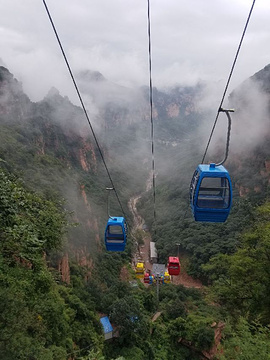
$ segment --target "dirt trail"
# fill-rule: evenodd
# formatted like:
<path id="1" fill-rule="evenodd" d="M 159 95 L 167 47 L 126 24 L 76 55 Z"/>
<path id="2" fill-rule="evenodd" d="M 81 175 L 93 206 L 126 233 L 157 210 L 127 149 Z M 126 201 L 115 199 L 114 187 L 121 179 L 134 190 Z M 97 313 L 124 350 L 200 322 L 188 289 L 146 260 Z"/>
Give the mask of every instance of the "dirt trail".
<path id="1" fill-rule="evenodd" d="M 202 283 L 197 279 L 192 278 L 191 276 L 186 273 L 185 268 L 184 270 L 182 266 L 180 275 L 176 276 L 172 276 L 172 283 L 176 285 L 182 285 L 189 288 L 195 288 L 199 289 L 203 287 Z M 181 260 L 181 255 L 180 257 L 180 262 Z"/>
<path id="2" fill-rule="evenodd" d="M 156 312 L 152 318 L 152 322 L 156 321 L 162 313 L 161 311 L 157 312 Z"/>
<path id="3" fill-rule="evenodd" d="M 137 251 L 134 255 L 134 259 L 133 260 L 134 266 L 139 260 L 143 260 L 145 264 L 145 268 L 150 270 L 152 269 L 152 265 L 149 260 L 150 248 L 151 236 L 149 232 L 143 231 L 142 228 L 145 223 L 143 219 L 139 214 L 136 206 L 138 201 L 140 200 L 141 196 L 139 195 L 140 196 L 135 196 L 131 198 L 128 204 L 130 210 L 133 216 L 134 220 L 134 225 L 133 229 L 134 233 L 137 229 L 142 230 L 142 232 L 144 244 L 142 246 L 138 247 Z"/>
<path id="4" fill-rule="evenodd" d="M 143 218 L 138 214 L 137 208 L 136 206 L 138 201 L 140 200 L 141 196 L 140 194 L 139 196 L 135 196 L 130 199 L 128 205 L 129 209 L 131 212 L 133 216 L 134 222 L 134 228 L 135 230 L 140 229 L 142 229 L 142 226 L 144 222 Z"/>
<path id="5" fill-rule="evenodd" d="M 151 263 L 149 258 L 150 256 L 150 247 L 151 237 L 150 233 L 145 233 L 143 237 L 144 243 L 144 245 L 140 246 L 140 256 L 144 262 L 145 266 L 146 272 L 148 272 L 152 270 L 152 263 Z"/>

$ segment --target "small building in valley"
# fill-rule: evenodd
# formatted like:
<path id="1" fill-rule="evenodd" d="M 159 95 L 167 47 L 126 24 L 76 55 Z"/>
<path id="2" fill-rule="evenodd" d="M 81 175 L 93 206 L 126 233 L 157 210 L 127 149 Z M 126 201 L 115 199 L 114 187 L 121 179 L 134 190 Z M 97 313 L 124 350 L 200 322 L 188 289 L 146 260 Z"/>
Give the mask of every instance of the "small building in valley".
<path id="1" fill-rule="evenodd" d="M 101 322 L 103 328 L 104 336 L 105 340 L 108 340 L 112 338 L 113 336 L 113 328 L 108 317 L 107 316 L 103 316 L 105 317 L 100 318 L 100 322 Z"/>
<path id="2" fill-rule="evenodd" d="M 150 261 L 152 264 L 157 262 L 157 252 L 155 242 L 150 242 Z"/>

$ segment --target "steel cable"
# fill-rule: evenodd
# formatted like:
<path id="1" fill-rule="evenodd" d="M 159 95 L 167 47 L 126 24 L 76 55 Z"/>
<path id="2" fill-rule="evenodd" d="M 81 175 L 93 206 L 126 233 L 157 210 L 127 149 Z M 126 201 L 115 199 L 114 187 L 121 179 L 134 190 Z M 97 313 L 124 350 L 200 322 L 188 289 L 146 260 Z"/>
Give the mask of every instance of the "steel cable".
<path id="1" fill-rule="evenodd" d="M 80 102 L 85 115 L 89 126 L 93 135 L 94 139 L 100 155 L 105 168 L 112 187 L 113 188 L 118 202 L 122 212 L 125 218 L 126 218 L 124 210 L 117 192 L 116 190 L 111 176 L 107 165 L 103 154 L 94 130 L 89 117 L 86 110 L 83 100 L 76 82 L 72 71 L 66 55 L 60 39 L 55 26 L 49 10 L 45 0 L 42 0 L 44 5 L 51 24 L 58 43 L 60 47 L 63 56 L 70 75 L 77 93 Z"/>
<path id="2" fill-rule="evenodd" d="M 222 107 L 224 99 L 226 95 L 228 88 L 238 57 L 244 38 L 247 29 L 251 16 L 256 0 L 253 0 L 253 2 L 246 22 L 245 25 L 237 50 L 231 69 L 229 75 L 220 104 L 218 108 L 218 110 L 208 141 L 206 147 L 201 163 L 203 163 L 205 159 L 211 140 L 217 123 L 220 111 Z"/>

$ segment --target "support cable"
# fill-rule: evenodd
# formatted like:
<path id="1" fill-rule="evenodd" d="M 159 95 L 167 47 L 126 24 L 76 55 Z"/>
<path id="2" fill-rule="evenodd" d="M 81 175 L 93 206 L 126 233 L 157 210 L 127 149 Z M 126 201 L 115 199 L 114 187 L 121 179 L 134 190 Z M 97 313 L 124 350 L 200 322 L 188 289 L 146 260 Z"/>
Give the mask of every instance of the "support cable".
<path id="1" fill-rule="evenodd" d="M 152 177 L 153 199 L 153 207 L 154 227 L 154 231 L 156 234 L 156 194 L 155 173 L 155 167 L 154 146 L 154 133 L 153 112 L 153 98 L 152 77 L 152 64 L 151 43 L 151 32 L 150 11 L 150 0 L 147 0 L 148 6 L 147 19 L 148 17 L 148 45 L 149 67 L 149 94 L 150 110 L 151 132 L 151 143 L 152 165 Z"/>
<path id="2" fill-rule="evenodd" d="M 49 19 L 60 48 L 63 56 L 70 75 L 77 93 L 80 102 L 85 115 L 89 126 L 93 135 L 94 139 L 100 155 L 105 168 L 109 179 L 111 184 L 114 191 L 124 217 L 126 217 L 125 214 L 124 210 L 117 192 L 116 190 L 106 162 L 97 138 L 87 112 L 82 98 L 78 87 L 73 74 L 63 47 L 59 37 L 55 26 L 49 10 L 45 0 L 42 0 L 46 10 Z"/>
<path id="3" fill-rule="evenodd" d="M 232 65 L 231 69 L 225 88 L 218 110 L 212 129 L 210 135 L 201 163 L 205 163 L 204 162 L 211 140 L 214 132 L 218 119 L 220 111 L 219 109 L 221 109 L 223 104 L 224 99 L 226 95 L 231 78 L 235 67 L 236 63 L 242 44 L 251 16 L 256 0 L 253 0 L 253 2 L 247 19 L 241 38 L 235 57 Z"/>

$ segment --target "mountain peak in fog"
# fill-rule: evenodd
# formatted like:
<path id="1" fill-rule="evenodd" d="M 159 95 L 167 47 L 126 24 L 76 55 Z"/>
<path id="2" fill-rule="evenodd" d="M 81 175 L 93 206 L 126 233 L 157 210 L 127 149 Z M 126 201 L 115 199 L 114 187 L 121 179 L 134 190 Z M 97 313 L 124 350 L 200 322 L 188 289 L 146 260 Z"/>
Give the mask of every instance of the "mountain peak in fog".
<path id="1" fill-rule="evenodd" d="M 44 98 L 44 100 L 53 104 L 58 104 L 58 105 L 62 104 L 63 106 L 64 102 L 66 104 L 71 104 L 69 98 L 66 96 L 62 96 L 57 88 L 53 87 L 51 87 L 51 88 L 47 94 Z"/>
<path id="2" fill-rule="evenodd" d="M 3 66 L 0 66 L 0 81 L 9 81 L 13 79 L 13 75 L 10 73 L 8 69 Z"/>
<path id="3" fill-rule="evenodd" d="M 253 80 L 254 80 L 259 83 L 263 91 L 270 93 L 270 64 L 268 64 L 261 70 L 254 74 L 251 78 Z"/>
<path id="4" fill-rule="evenodd" d="M 79 78 L 85 80 L 83 81 L 96 82 L 102 82 L 107 81 L 105 77 L 98 71 L 86 70 L 79 72 Z"/>
<path id="5" fill-rule="evenodd" d="M 52 87 L 49 91 L 46 96 L 46 98 L 51 98 L 57 96 L 61 96 L 59 90 L 54 87 Z"/>

